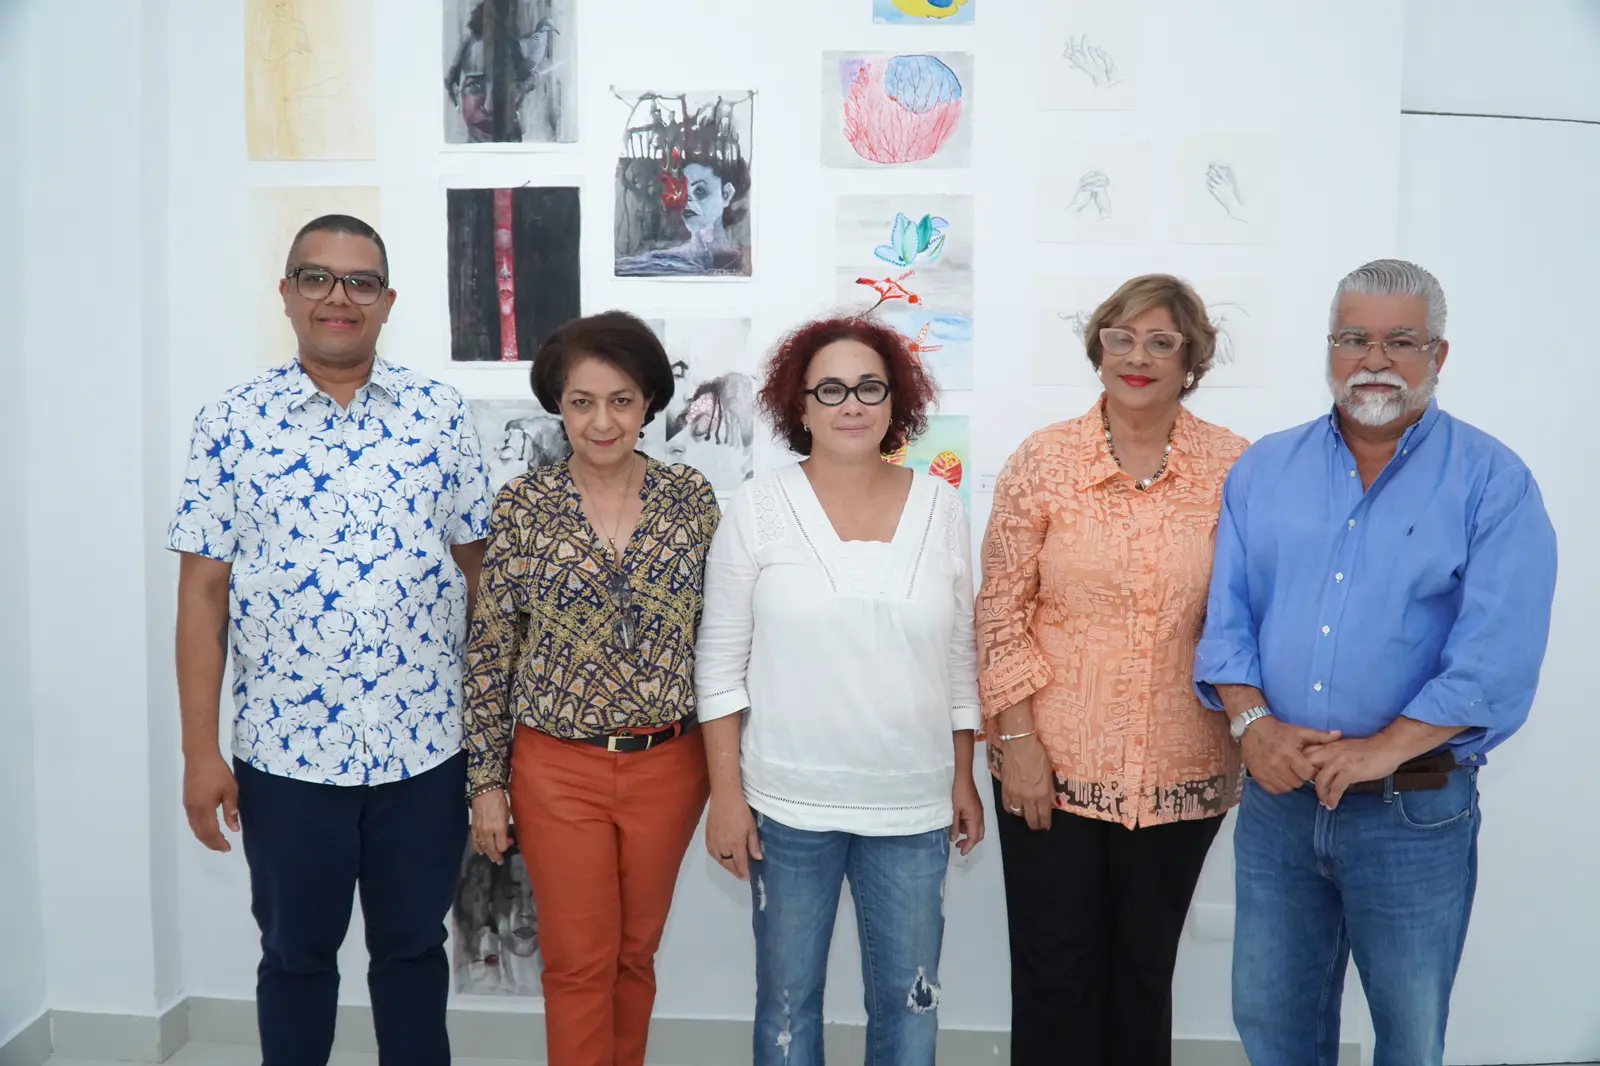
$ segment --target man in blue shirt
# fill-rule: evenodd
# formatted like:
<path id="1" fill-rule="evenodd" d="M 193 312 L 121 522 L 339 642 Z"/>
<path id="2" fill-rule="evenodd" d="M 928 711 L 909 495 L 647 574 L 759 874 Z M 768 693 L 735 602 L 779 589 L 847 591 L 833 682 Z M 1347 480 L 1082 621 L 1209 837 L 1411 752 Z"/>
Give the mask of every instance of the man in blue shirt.
<path id="1" fill-rule="evenodd" d="M 394 300 L 383 242 L 370 226 L 349 216 L 325 216 L 307 224 L 294 241 L 279 290 L 298 341 L 298 357 L 239 386 L 202 410 L 195 421 L 185 483 L 167 542 L 180 555 L 177 661 L 185 762 L 184 801 L 192 832 L 213 851 L 230 851 L 216 811 L 242 839 L 262 946 L 256 996 L 264 1066 L 319 1066 L 329 1061 L 340 980 L 336 961 L 359 885 L 369 953 L 368 983 L 380 1056 L 385 1063 L 444 1066 L 451 1060 L 444 1018 L 450 982 L 444 928 L 467 844 L 465 757 L 461 752 L 462 644 L 483 554 L 491 500 L 477 439 L 464 401 L 456 391 L 378 358 L 377 340 Z M 233 666 L 232 766 L 219 750 L 219 697 L 229 648 Z"/>
<path id="2" fill-rule="evenodd" d="M 1341 992 L 1349 955 L 1354 954 L 1377 1032 L 1374 1066 L 1441 1064 L 1449 1001 L 1474 895 L 1479 818 L 1476 776 L 1488 753 L 1522 726 L 1533 700 L 1546 644 L 1556 575 L 1556 542 L 1537 485 L 1521 459 L 1497 440 L 1440 410 L 1433 393 L 1448 351 L 1445 298 L 1435 277 L 1411 263 L 1383 259 L 1358 268 L 1340 282 L 1332 306 L 1327 373 L 1335 407 L 1328 417 L 1261 439 L 1236 463 L 1225 485 L 1206 626 L 1195 660 L 1196 690 L 1210 707 L 1227 712 L 1249 774 L 1235 830 L 1237 906 L 1233 977 L 1234 1020 L 1253 1066 L 1333 1065 L 1337 1059 Z"/>

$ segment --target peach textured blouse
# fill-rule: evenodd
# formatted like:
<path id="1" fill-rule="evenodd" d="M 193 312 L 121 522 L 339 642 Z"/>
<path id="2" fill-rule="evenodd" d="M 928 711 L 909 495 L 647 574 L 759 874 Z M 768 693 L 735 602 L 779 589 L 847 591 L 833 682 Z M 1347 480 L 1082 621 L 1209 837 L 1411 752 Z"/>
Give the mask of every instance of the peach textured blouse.
<path id="1" fill-rule="evenodd" d="M 1030 436 L 1007 463 L 996 484 L 992 513 L 982 548 L 983 580 L 977 603 L 981 703 L 986 721 L 1031 695 L 1034 724 L 1055 768 L 1055 806 L 1078 815 L 1135 827 L 1220 815 L 1237 802 L 1241 783 L 1239 756 L 1223 715 L 1205 709 L 1192 691 L 1193 658 L 1204 620 L 1224 478 L 1248 442 L 1183 410 L 1175 424 L 1167 470 L 1146 492 L 1138 491 L 1109 454 L 1098 401 L 1084 416 L 1047 427 Z M 991 773 L 1000 774 L 1002 745 L 988 745 Z"/>

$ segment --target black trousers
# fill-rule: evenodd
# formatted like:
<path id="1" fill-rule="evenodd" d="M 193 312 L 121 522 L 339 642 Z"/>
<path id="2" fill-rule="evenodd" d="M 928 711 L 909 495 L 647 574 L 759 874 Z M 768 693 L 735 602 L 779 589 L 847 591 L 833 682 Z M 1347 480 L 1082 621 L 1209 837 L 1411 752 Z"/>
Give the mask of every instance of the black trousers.
<path id="1" fill-rule="evenodd" d="M 1222 816 L 1133 829 L 1056 810 L 1048 831 L 1035 831 L 1005 808 L 995 783 L 1007 906 L 1011 961 L 1012 1019 L 1011 1066 L 1168 1066 L 1171 1062 L 1171 983 L 1185 917 L 1209 848 L 1221 826 Z"/>
<path id="2" fill-rule="evenodd" d="M 262 934 L 262 960 L 258 969 L 257 1005 L 264 1066 L 326 1066 L 332 1049 L 339 982 L 336 956 L 350 925 L 355 891 L 359 884 L 369 956 L 368 982 L 381 1066 L 445 1066 L 451 1061 L 445 1022 L 450 976 L 445 926 L 466 847 L 465 754 L 403 781 L 369 787 L 314 784 L 264 773 L 236 759 L 242 842 L 251 877 L 252 909 Z"/>

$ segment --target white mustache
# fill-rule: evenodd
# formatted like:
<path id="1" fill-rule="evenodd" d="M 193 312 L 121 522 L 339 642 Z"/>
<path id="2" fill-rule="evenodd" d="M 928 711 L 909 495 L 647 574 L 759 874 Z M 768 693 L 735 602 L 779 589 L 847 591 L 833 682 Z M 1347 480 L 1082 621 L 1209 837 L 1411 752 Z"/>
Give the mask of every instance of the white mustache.
<path id="1" fill-rule="evenodd" d="M 1407 388 L 1407 382 L 1394 371 L 1373 372 L 1364 370 L 1358 370 L 1345 380 L 1346 389 L 1361 385 L 1372 384 L 1392 386 L 1403 390 Z"/>

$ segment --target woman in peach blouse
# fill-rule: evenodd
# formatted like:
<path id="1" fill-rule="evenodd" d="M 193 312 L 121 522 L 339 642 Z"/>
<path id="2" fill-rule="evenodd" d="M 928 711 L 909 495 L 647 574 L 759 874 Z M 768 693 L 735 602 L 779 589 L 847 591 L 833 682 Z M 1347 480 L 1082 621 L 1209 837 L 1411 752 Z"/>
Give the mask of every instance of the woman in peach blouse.
<path id="1" fill-rule="evenodd" d="M 1150 274 L 1126 283 L 1095 311 L 1085 332 L 1087 353 L 1105 389 L 1088 413 L 1034 433 L 1012 457 L 998 480 L 983 549 L 984 578 L 977 605 L 981 696 L 999 811 L 1011 952 L 1013 1066 L 1069 1061 L 1144 1065 L 1170 1063 L 1170 985 L 1183 924 L 1208 849 L 1240 790 L 1240 762 L 1224 716 L 1207 712 L 1193 693 L 1190 670 L 1205 608 L 1223 480 L 1247 442 L 1192 415 L 1181 404 L 1211 366 L 1217 336 L 1197 294 L 1177 278 Z"/>

